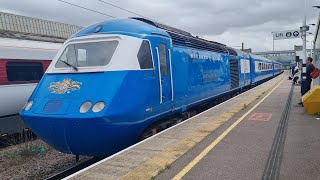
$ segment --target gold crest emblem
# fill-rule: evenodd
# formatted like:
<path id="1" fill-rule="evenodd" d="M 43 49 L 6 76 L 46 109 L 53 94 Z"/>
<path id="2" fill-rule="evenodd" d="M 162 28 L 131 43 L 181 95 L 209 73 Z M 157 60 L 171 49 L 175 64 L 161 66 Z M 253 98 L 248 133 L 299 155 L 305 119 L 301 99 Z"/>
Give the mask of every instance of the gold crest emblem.
<path id="1" fill-rule="evenodd" d="M 64 79 L 63 81 L 53 82 L 50 85 L 48 89 L 53 94 L 60 94 L 71 93 L 71 91 L 80 90 L 80 86 L 83 84 L 81 82 L 73 81 L 70 79 Z"/>

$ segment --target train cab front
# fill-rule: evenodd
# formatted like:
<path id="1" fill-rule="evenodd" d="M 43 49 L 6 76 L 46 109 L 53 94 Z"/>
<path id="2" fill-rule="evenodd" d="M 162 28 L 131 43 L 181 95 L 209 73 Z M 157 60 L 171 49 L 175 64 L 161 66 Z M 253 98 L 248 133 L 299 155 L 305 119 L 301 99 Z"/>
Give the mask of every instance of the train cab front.
<path id="1" fill-rule="evenodd" d="M 130 100 L 137 103 L 139 102 L 139 95 L 128 92 L 133 91 L 144 93 L 144 89 L 134 89 L 140 88 L 139 83 L 143 77 L 141 73 L 139 63 L 137 59 L 137 53 L 143 44 L 141 39 L 128 36 L 114 35 L 94 35 L 90 36 L 77 38 L 68 41 L 54 59 L 24 108 L 20 113 L 27 125 L 43 140 L 61 152 L 75 154 L 95 156 L 108 155 L 124 148 L 136 141 L 136 135 L 131 123 L 136 117 L 130 114 L 139 114 L 136 109 L 138 106 L 134 103 L 125 103 L 125 100 Z"/>

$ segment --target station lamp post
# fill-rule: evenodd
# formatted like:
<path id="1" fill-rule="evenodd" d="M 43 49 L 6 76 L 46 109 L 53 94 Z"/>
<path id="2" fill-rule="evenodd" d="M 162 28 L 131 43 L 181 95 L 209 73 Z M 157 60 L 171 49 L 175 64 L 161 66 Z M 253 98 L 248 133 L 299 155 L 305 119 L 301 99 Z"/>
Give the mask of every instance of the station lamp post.
<path id="1" fill-rule="evenodd" d="M 314 45 L 315 41 L 313 39 L 311 42 L 311 48 L 310 46 L 311 52 L 311 56 L 313 59 Z M 313 24 L 309 24 L 309 26 L 316 26 L 316 24 L 312 23 Z M 309 35 L 313 35 L 313 33 L 309 32 L 308 33 Z"/>
<path id="2" fill-rule="evenodd" d="M 316 39 L 314 39 L 313 42 L 313 50 L 314 54 L 313 58 L 315 59 L 316 57 L 315 53 L 316 55 L 315 51 L 316 53 Z M 312 7 L 320 9 L 320 6 L 318 5 L 316 6 L 312 6 Z M 319 32 L 318 29 L 318 26 L 317 29 L 318 32 L 315 32 L 317 34 Z M 319 85 L 320 83 L 320 77 L 319 79 Z M 319 14 L 319 19 L 320 17 L 320 12 Z M 319 21 L 318 23 L 320 23 Z M 318 59 L 317 61 L 319 61 Z"/>
<path id="3" fill-rule="evenodd" d="M 305 0 L 305 12 L 303 21 L 302 26 L 303 27 L 300 27 L 302 42 L 303 47 L 302 58 L 302 72 L 301 89 L 301 94 L 304 95 L 302 94 L 306 93 L 306 36 L 308 29 L 309 31 L 309 27 L 310 26 L 306 25 L 306 16 L 307 0 Z"/>
<path id="4" fill-rule="evenodd" d="M 305 0 L 305 10 L 303 22 L 302 27 L 300 27 L 302 42 L 303 47 L 302 58 L 302 74 L 301 89 L 301 93 L 302 95 L 306 93 L 306 56 L 307 58 L 306 49 L 306 41 L 307 31 L 308 31 L 310 27 L 309 25 L 315 26 L 314 25 L 316 24 L 311 24 L 307 25 L 306 22 L 307 3 L 307 0 Z M 320 6 L 314 6 L 312 7 L 320 8 Z"/>

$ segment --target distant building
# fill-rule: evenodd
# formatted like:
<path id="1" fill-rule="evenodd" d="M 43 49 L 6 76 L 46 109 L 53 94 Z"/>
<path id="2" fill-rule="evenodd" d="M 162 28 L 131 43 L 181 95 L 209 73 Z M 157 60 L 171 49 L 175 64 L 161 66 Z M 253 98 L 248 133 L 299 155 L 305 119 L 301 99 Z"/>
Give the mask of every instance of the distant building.
<path id="1" fill-rule="evenodd" d="M 288 66 L 293 63 L 295 63 L 296 57 L 296 52 L 293 50 L 288 50 L 284 51 L 276 51 L 258 52 L 253 52 L 253 54 L 260 55 L 265 57 L 271 60 L 279 61 L 281 63 L 285 65 L 283 66 Z"/>
<path id="2" fill-rule="evenodd" d="M 250 48 L 246 49 L 242 49 L 242 51 L 250 53 L 252 53 L 252 49 Z"/>

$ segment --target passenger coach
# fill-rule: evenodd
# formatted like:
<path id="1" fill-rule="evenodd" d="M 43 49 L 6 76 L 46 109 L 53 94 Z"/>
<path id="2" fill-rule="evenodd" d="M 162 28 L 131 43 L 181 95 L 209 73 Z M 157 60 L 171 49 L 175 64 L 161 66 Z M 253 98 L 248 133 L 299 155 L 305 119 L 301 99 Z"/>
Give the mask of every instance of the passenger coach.
<path id="1" fill-rule="evenodd" d="M 1 137 L 5 135 L 9 135 L 22 132 L 25 127 L 21 119 L 17 116 L 25 104 L 52 60 L 58 51 L 62 44 L 36 41 L 7 38 L 0 38 L 0 133 Z"/>

